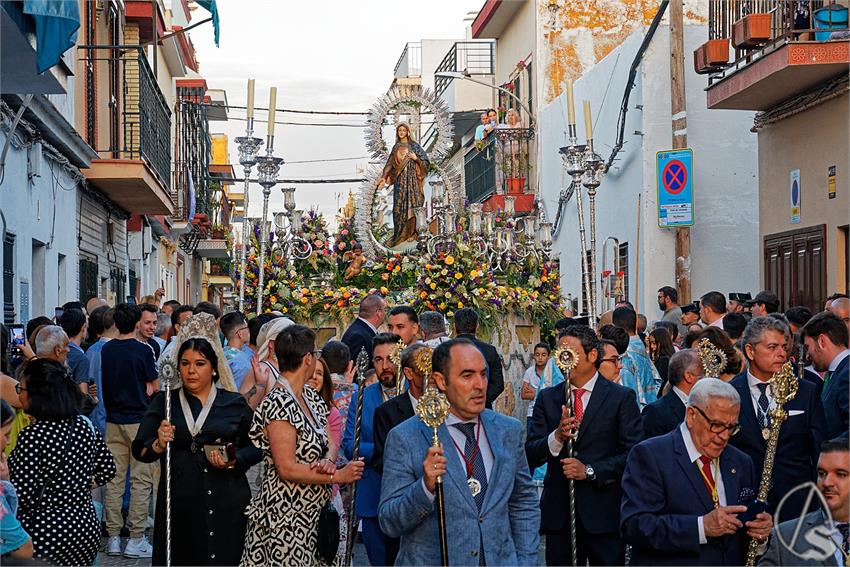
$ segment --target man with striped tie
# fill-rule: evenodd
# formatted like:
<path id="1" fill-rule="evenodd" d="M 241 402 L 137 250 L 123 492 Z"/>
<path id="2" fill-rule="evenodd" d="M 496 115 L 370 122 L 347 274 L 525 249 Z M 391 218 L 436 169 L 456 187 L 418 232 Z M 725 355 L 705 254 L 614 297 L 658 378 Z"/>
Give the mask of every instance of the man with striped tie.
<path id="1" fill-rule="evenodd" d="M 526 453 L 532 469 L 548 463 L 541 500 L 541 531 L 546 537 L 546 565 L 571 565 L 571 520 L 569 516 L 568 479 L 574 481 L 576 508 L 577 559 L 580 565 L 623 565 L 625 560 L 625 545 L 619 534 L 620 481 L 630 449 L 642 439 L 642 425 L 635 391 L 600 377 L 598 369 L 602 356 L 597 336 L 592 329 L 582 324 L 561 329 L 559 336 L 559 348 L 569 347 L 577 353 L 577 365 L 570 373 L 568 391 L 566 383 L 542 390 L 534 407 L 530 431 L 526 444 Z M 574 438 L 573 457 L 567 455 L 567 440 L 570 436 Z M 571 396 L 573 415 L 566 409 L 567 395 Z"/>

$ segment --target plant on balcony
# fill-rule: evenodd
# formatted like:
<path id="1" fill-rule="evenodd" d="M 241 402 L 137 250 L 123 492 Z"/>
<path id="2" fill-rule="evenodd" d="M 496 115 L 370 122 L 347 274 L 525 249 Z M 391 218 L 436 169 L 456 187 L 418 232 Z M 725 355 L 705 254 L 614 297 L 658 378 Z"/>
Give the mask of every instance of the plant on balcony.
<path id="1" fill-rule="evenodd" d="M 500 166 L 501 171 L 506 181 L 507 189 L 507 193 L 522 193 L 524 188 L 528 172 L 528 161 L 527 156 L 524 151 L 520 150 L 515 152 L 504 152 L 509 155 L 502 155 Z"/>
<path id="2" fill-rule="evenodd" d="M 231 231 L 231 227 L 227 225 L 217 224 L 213 224 L 211 231 L 211 238 L 216 239 L 227 239 Z"/>
<path id="3" fill-rule="evenodd" d="M 231 262 L 229 258 L 213 258 L 209 260 L 210 264 L 210 275 L 229 275 L 231 271 Z"/>

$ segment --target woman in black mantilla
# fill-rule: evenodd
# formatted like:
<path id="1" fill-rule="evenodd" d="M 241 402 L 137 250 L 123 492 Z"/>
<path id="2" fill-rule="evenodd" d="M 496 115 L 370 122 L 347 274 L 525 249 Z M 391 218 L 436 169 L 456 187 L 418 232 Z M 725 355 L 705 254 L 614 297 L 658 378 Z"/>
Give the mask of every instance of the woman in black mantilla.
<path id="1" fill-rule="evenodd" d="M 424 204 L 424 180 L 430 170 L 430 160 L 420 145 L 411 139 L 409 126 L 405 123 L 399 123 L 396 128 L 396 140 L 383 171 L 377 187 L 393 184 L 393 236 L 388 246 L 393 247 L 405 242 L 416 239 L 416 225 L 414 209 Z"/>
<path id="2" fill-rule="evenodd" d="M 161 392 L 154 397 L 140 426 L 132 448 L 134 457 L 143 462 L 160 461 L 164 470 L 166 446 L 171 442 L 171 527 L 172 565 L 236 565 L 241 557 L 247 521 L 244 512 L 252 495 L 244 472 L 261 459 L 261 453 L 251 442 L 248 435 L 253 415 L 243 397 L 235 391 L 232 376 L 219 343 L 212 316 L 198 313 L 181 329 L 175 358 L 163 364 L 163 373 L 170 371 L 180 376 L 181 387 L 172 390 L 172 423 L 165 421 L 165 393 Z M 153 565 L 164 565 L 166 557 L 166 516 L 165 475 L 163 470 L 159 484 L 153 543 Z"/>

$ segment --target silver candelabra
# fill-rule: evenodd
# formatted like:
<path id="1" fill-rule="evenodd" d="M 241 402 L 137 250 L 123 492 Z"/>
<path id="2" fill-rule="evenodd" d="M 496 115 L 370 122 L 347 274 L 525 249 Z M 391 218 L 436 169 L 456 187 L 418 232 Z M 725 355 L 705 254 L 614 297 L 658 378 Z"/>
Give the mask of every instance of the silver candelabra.
<path id="1" fill-rule="evenodd" d="M 240 283 L 238 293 L 238 304 L 239 312 L 244 312 L 244 306 L 246 271 L 247 251 L 250 240 L 250 225 L 248 217 L 250 179 L 250 171 L 256 163 L 260 147 L 263 143 L 262 139 L 253 136 L 253 117 L 248 117 L 246 128 L 246 135 L 235 139 L 238 146 L 239 161 L 243 168 L 244 182 L 244 199 L 242 229 L 242 247 L 239 266 L 240 276 Z"/>
<path id="2" fill-rule="evenodd" d="M 260 314 L 262 310 L 262 304 L 264 289 L 264 268 L 268 234 L 267 220 L 268 216 L 268 205 L 272 187 L 277 184 L 280 168 L 284 161 L 283 158 L 272 156 L 274 136 L 269 134 L 266 149 L 266 155 L 257 159 L 258 178 L 260 184 L 263 188 L 263 210 L 260 224 L 261 228 L 260 239 L 260 254 L 258 268 L 258 280 L 256 313 Z"/>
<path id="3" fill-rule="evenodd" d="M 291 259 L 304 260 L 312 254 L 313 248 L 309 241 L 302 237 L 302 219 L 304 211 L 295 209 L 294 187 L 281 188 L 284 196 L 284 207 L 285 211 L 276 213 L 274 219 L 276 241 L 272 247 L 271 253 L 274 259 L 281 264 L 287 264 Z"/>

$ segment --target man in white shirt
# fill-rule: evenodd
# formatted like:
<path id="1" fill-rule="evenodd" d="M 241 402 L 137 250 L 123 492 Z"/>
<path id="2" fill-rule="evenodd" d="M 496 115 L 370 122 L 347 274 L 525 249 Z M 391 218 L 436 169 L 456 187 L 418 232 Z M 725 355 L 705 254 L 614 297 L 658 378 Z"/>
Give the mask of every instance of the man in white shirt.
<path id="1" fill-rule="evenodd" d="M 743 565 L 749 536 L 766 542 L 772 526 L 771 515 L 760 512 L 753 521 L 743 522 L 738 517 L 748 509 L 742 497 L 758 488 L 758 480 L 751 459 L 736 448 L 728 446 L 729 440 L 740 428 L 738 421 L 741 401 L 736 389 L 719 379 L 705 378 L 697 382 L 689 394 L 685 420 L 681 426 L 664 435 L 646 440 L 634 447 L 630 453 L 622 481 L 623 495 L 620 524 L 625 541 L 632 545 L 631 565 Z"/>

